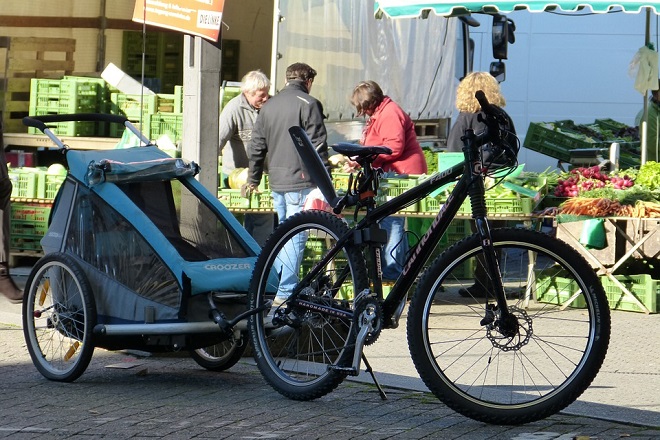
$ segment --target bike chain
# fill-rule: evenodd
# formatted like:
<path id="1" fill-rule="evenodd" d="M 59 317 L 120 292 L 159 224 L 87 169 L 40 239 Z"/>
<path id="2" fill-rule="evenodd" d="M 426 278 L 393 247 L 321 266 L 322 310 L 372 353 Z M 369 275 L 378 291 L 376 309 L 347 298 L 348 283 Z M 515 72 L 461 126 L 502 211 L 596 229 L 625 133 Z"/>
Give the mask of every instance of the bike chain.
<path id="1" fill-rule="evenodd" d="M 382 304 L 374 297 L 366 296 L 356 298 L 353 318 L 355 331 L 359 333 L 359 331 L 363 325 L 367 325 L 363 322 L 362 315 L 369 307 L 372 307 L 376 317 L 371 321 L 373 329 L 368 333 L 364 343 L 366 345 L 372 345 L 378 338 L 383 328 L 383 317 Z"/>

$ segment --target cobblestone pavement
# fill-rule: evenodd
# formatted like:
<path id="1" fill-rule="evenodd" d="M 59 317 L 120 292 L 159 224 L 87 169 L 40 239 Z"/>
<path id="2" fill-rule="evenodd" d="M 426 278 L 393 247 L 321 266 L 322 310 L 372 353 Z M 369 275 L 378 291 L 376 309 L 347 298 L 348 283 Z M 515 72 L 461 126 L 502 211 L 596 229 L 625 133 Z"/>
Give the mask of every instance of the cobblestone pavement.
<path id="1" fill-rule="evenodd" d="M 130 352 L 113 352 L 97 349 L 87 370 L 73 384 L 48 381 L 35 368 L 28 354 L 21 327 L 21 306 L 10 304 L 0 295 L 0 436 L 15 439 L 288 439 L 418 439 L 605 440 L 626 438 L 660 440 L 660 314 L 650 315 L 613 311 L 610 348 L 604 364 L 591 387 L 574 403 L 561 413 L 537 422 L 521 426 L 492 426 L 463 417 L 448 408 L 427 391 L 414 369 L 407 347 L 404 322 L 398 329 L 384 331 L 376 344 L 365 348 L 365 353 L 389 397 L 382 401 L 368 374 L 364 373 L 343 383 L 331 394 L 311 402 L 292 401 L 278 394 L 266 384 L 251 358 L 245 358 L 227 372 L 218 373 L 204 370 L 185 354 L 142 357 Z"/>
<path id="2" fill-rule="evenodd" d="M 96 350 L 90 366 L 78 380 L 72 383 L 60 383 L 49 381 L 40 375 L 30 360 L 20 327 L 3 323 L 0 327 L 0 373 L 2 380 L 0 399 L 0 436 L 21 439 L 70 439 L 93 438 L 122 439 L 334 439 L 507 439 L 526 440 L 575 439 L 660 439 L 660 430 L 652 427 L 614 422 L 591 417 L 561 414 L 524 426 L 493 426 L 474 421 L 453 412 L 427 392 L 387 388 L 388 400 L 382 401 L 373 385 L 357 382 L 346 382 L 330 395 L 311 402 L 297 402 L 282 397 L 267 385 L 250 359 L 246 358 L 227 372 L 217 373 L 204 370 L 187 356 L 177 355 L 141 357 L 133 353 Z"/>

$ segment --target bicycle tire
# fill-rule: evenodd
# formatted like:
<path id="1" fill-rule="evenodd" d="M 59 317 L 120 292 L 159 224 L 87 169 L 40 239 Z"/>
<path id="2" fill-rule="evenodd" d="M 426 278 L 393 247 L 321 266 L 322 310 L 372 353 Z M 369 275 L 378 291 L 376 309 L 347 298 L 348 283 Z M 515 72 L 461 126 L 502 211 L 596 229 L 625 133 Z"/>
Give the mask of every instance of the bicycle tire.
<path id="1" fill-rule="evenodd" d="M 200 366 L 210 371 L 224 371 L 231 368 L 241 359 L 247 348 L 247 335 L 242 334 L 237 338 L 232 336 L 228 339 L 213 345 L 193 350 L 190 351 L 191 358 Z"/>
<path id="2" fill-rule="evenodd" d="M 493 244 L 497 250 L 509 310 L 516 316 L 518 325 L 515 335 L 506 336 L 498 331 L 497 322 L 486 311 L 486 299 L 461 296 L 457 291 L 475 280 L 474 271 L 481 249 L 479 237 L 475 234 L 451 246 L 433 262 L 421 279 L 411 301 L 407 321 L 408 343 L 415 366 L 424 382 L 437 398 L 454 410 L 466 416 L 486 423 L 514 425 L 536 421 L 558 412 L 576 400 L 592 382 L 603 362 L 607 351 L 610 333 L 610 314 L 604 290 L 595 272 L 581 255 L 566 243 L 540 232 L 512 228 L 492 230 Z M 466 292 L 473 294 L 481 291 L 474 288 Z"/>
<path id="3" fill-rule="evenodd" d="M 303 310 L 287 306 L 291 311 L 290 317 L 295 323 L 269 329 L 264 314 L 253 315 L 249 320 L 248 326 L 255 359 L 258 367 L 267 382 L 282 395 L 295 400 L 311 400 L 325 395 L 335 389 L 347 377 L 345 370 L 328 368 L 333 365 L 344 367 L 352 362 L 356 334 L 352 320 L 307 309 Z M 348 232 L 348 226 L 339 218 L 324 211 L 308 210 L 291 216 L 278 226 L 265 244 L 257 260 L 251 281 L 248 295 L 250 308 L 255 308 L 272 299 L 280 283 L 281 271 L 277 270 L 278 264 L 298 266 L 297 276 L 305 275 L 334 245 L 339 238 Z M 349 241 L 336 255 L 312 282 L 305 287 L 304 300 L 352 311 L 352 301 L 338 296 L 360 291 L 368 286 L 365 263 L 359 248 Z M 340 289 L 329 289 L 332 282 L 336 282 L 345 267 L 348 268 Z M 300 253 L 301 243 L 294 244 L 302 237 L 305 242 L 304 251 Z M 293 255 L 301 255 L 299 260 L 289 257 L 289 252 Z"/>
<path id="4" fill-rule="evenodd" d="M 90 363 L 94 349 L 92 331 L 97 319 L 96 306 L 89 283 L 78 263 L 70 256 L 63 253 L 52 253 L 41 258 L 33 267 L 26 283 L 26 294 L 23 306 L 23 325 L 24 335 L 29 353 L 36 368 L 46 378 L 54 381 L 71 382 L 80 377 Z"/>

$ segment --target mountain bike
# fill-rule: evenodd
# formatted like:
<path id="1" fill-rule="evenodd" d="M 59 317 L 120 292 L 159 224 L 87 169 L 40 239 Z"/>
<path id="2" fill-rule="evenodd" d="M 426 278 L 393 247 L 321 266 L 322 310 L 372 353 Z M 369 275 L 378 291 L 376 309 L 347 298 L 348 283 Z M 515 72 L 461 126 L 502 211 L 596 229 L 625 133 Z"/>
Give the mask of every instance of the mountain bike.
<path id="1" fill-rule="evenodd" d="M 304 131 L 296 126 L 289 130 L 297 149 L 333 211 L 307 210 L 286 219 L 277 227 L 258 256 L 247 297 L 250 309 L 268 306 L 278 291 L 289 294 L 287 301 L 270 311 L 250 316 L 248 326 L 256 363 L 268 383 L 281 394 L 295 400 L 312 400 L 333 391 L 347 376 L 359 374 L 362 362 L 376 380 L 362 349 L 376 342 L 382 330 L 396 328 L 408 302 L 408 292 L 414 289 L 407 314 L 407 336 L 410 353 L 420 377 L 433 394 L 452 409 L 468 417 L 492 424 L 523 424 L 552 415 L 576 400 L 593 381 L 606 355 L 610 333 L 610 315 L 604 290 L 595 272 L 575 249 L 546 233 L 524 228 L 490 228 L 487 215 L 484 178 L 515 168 L 519 146 L 508 115 L 477 92 L 486 129 L 479 133 L 467 129 L 463 137 L 465 161 L 438 173 L 381 205 L 375 202 L 382 171 L 371 166 L 377 155 L 391 153 L 387 147 L 338 144 L 333 149 L 359 163 L 362 170 L 350 177 L 345 195 L 337 196 L 329 176 Z M 450 182 L 456 184 L 429 227 L 408 254 L 400 276 L 388 292 L 384 292 L 381 267 L 382 249 L 388 234 L 378 223 Z M 469 198 L 476 232 L 449 247 L 427 264 L 465 199 Z M 461 295 L 460 289 L 476 283 L 486 292 L 484 299 Z M 485 279 L 474 279 L 477 265 L 487 274 Z M 352 220 L 341 216 L 349 208 L 355 209 Z"/>

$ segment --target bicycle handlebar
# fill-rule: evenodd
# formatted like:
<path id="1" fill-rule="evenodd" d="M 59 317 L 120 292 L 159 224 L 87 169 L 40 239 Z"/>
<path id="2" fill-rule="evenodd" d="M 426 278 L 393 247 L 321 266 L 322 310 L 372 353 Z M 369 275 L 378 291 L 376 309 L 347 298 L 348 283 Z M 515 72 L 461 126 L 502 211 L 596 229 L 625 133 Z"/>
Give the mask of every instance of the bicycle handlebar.
<path id="1" fill-rule="evenodd" d="M 484 123 L 486 128 L 483 132 L 476 135 L 474 139 L 479 147 L 491 143 L 490 160 L 490 164 L 498 168 L 505 166 L 510 166 L 516 163 L 519 146 L 512 120 L 504 110 L 497 106 L 489 102 L 484 92 L 480 90 L 475 93 L 475 97 L 480 104 L 482 113 L 478 117 L 479 121 Z"/>
<path id="2" fill-rule="evenodd" d="M 36 116 L 25 116 L 22 121 L 25 126 L 36 128 L 43 132 L 46 128 L 46 123 L 77 121 L 102 122 L 107 122 L 123 124 L 129 119 L 122 115 L 117 115 L 94 113 L 82 113 L 78 114 L 59 114 Z"/>

